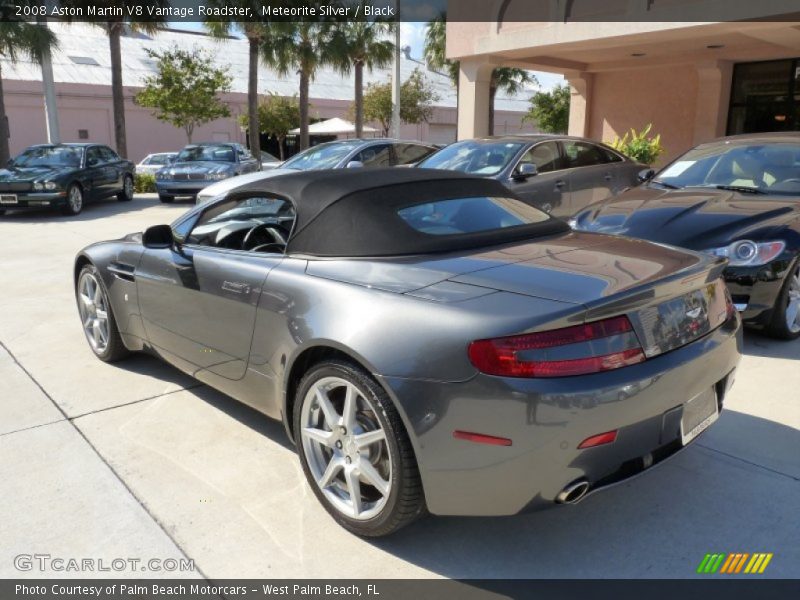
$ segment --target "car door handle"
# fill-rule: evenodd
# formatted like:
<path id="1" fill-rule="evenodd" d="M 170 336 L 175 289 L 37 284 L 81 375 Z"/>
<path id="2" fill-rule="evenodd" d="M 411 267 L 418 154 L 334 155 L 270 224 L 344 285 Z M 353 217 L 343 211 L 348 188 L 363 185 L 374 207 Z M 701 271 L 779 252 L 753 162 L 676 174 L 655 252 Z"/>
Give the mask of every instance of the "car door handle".
<path id="1" fill-rule="evenodd" d="M 250 291 L 250 286 L 244 283 L 236 282 L 224 281 L 222 285 L 222 290 L 234 293 L 241 294 L 248 294 Z"/>
<path id="2" fill-rule="evenodd" d="M 606 173 L 604 176 L 604 180 L 609 181 L 610 181 L 614 178 L 613 177 L 611 173 Z"/>
<path id="3" fill-rule="evenodd" d="M 555 185 L 556 188 L 560 188 L 566 185 L 566 182 L 563 180 L 557 180 L 554 185 Z"/>

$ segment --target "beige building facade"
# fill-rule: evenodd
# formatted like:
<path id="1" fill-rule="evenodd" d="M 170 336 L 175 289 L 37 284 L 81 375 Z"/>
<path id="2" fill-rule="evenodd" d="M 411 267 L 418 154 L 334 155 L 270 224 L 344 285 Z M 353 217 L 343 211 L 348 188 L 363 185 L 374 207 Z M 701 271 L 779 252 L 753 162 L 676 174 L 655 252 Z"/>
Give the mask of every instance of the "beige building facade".
<path id="1" fill-rule="evenodd" d="M 745 3 L 730 1 L 731 18 L 766 20 L 745 22 L 680 22 L 680 14 L 699 19 L 703 13 L 687 13 L 687 5 L 695 8 L 705 3 L 676 0 L 611 0 L 601 5 L 604 12 L 590 15 L 595 21 L 569 21 L 555 13 L 567 4 L 558 0 L 531 3 L 526 0 L 480 0 L 484 21 L 474 22 L 475 9 L 465 13 L 470 2 L 450 3 L 447 43 L 447 57 L 461 61 L 458 125 L 459 139 L 483 136 L 488 131 L 485 117 L 491 73 L 496 66 L 511 66 L 562 74 L 571 88 L 569 134 L 608 141 L 632 128 L 639 129 L 652 122 L 654 132 L 660 133 L 666 150 L 662 163 L 702 142 L 729 134 L 800 129 L 800 17 L 790 22 L 791 14 L 778 12 L 786 3 L 765 1 Z M 523 21 L 521 10 L 528 14 L 535 3 L 542 21 Z M 471 14 L 472 22 L 458 21 L 458 14 Z M 641 21 L 634 20 L 637 9 L 641 11 Z"/>

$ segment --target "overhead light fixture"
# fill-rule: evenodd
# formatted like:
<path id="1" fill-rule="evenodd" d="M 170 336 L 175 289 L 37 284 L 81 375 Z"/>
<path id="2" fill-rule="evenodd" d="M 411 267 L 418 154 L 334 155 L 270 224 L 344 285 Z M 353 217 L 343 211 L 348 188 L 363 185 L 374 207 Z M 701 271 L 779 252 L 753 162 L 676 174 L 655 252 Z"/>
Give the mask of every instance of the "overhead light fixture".
<path id="1" fill-rule="evenodd" d="M 774 118 L 775 121 L 781 122 L 785 122 L 787 118 L 786 115 L 775 115 Z"/>
<path id="2" fill-rule="evenodd" d="M 631 56 L 634 57 L 642 57 L 646 56 L 646 53 L 642 53 L 641 52 L 637 53 L 632 53 Z"/>
<path id="3" fill-rule="evenodd" d="M 709 49 L 720 49 L 725 47 L 725 45 L 723 44 L 711 44 L 706 46 L 708 50 Z"/>

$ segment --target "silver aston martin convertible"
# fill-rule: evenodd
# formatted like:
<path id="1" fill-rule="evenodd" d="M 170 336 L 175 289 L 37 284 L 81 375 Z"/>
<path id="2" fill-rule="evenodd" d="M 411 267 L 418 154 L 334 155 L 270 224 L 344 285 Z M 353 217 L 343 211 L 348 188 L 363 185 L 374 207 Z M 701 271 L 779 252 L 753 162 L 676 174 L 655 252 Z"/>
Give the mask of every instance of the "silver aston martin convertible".
<path id="1" fill-rule="evenodd" d="M 116 361 L 135 351 L 152 352 L 194 377 L 284 423 L 315 496 L 341 525 L 362 536 L 388 535 L 426 512 L 441 515 L 508 515 L 560 503 L 574 503 L 594 491 L 649 469 L 687 446 L 718 418 L 740 357 L 740 321 L 720 276 L 726 260 L 636 240 L 573 231 L 564 223 L 520 201 L 499 182 L 451 172 L 398 169 L 301 173 L 244 185 L 166 225 L 87 247 L 76 256 L 74 279 L 80 317 L 91 349 L 102 361 Z"/>

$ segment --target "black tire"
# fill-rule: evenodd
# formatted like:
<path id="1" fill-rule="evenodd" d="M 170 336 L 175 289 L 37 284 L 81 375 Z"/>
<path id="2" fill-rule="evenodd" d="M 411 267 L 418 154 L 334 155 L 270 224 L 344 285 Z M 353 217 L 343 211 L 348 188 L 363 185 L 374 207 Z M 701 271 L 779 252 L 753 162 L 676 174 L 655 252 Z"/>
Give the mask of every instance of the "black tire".
<path id="1" fill-rule="evenodd" d="M 796 286 L 794 277 L 800 278 L 800 256 L 794 262 L 789 270 L 783 285 L 774 305 L 769 323 L 763 332 L 769 336 L 777 339 L 786 340 L 793 340 L 800 337 L 800 329 L 793 331 L 788 325 L 786 312 L 790 301 L 790 293 L 795 293 L 793 285 Z"/>
<path id="2" fill-rule="evenodd" d="M 348 362 L 337 360 L 328 360 L 313 365 L 300 381 L 294 401 L 293 428 L 302 467 L 308 482 L 318 499 L 332 517 L 344 528 L 357 535 L 367 537 L 378 537 L 388 535 L 411 523 L 426 512 L 424 496 L 416 459 L 407 433 L 396 409 L 383 388 L 363 369 Z M 327 498 L 312 474 L 301 433 L 303 426 L 303 402 L 315 402 L 307 398 L 309 390 L 323 378 L 339 378 L 355 386 L 384 431 L 385 441 L 381 441 L 381 452 L 386 448 L 391 463 L 390 490 L 380 511 L 369 519 L 361 520 L 346 515 Z M 334 478 L 341 486 L 343 471 Z"/>
<path id="3" fill-rule="evenodd" d="M 119 332 L 107 290 L 97 269 L 93 264 L 87 264 L 82 268 L 78 277 L 75 289 L 76 301 L 78 305 L 79 317 L 90 347 L 95 355 L 102 361 L 110 363 L 118 361 L 132 354 L 124 345 Z M 85 276 L 90 276 L 97 283 L 105 301 L 107 320 L 107 342 L 104 347 L 100 348 L 95 345 L 90 338 L 85 326 L 84 313 L 82 307 L 81 288 Z"/>
<path id="4" fill-rule="evenodd" d="M 7 211 L 5 210 L 7 209 L 0 209 L 0 216 L 5 215 Z"/>
<path id="5" fill-rule="evenodd" d="M 132 201 L 134 193 L 134 181 L 132 175 L 125 175 L 123 178 L 123 188 L 117 195 L 117 200 L 122 202 L 127 201 Z"/>
<path id="6" fill-rule="evenodd" d="M 67 198 L 66 203 L 62 208 L 62 213 L 69 216 L 74 216 L 79 214 L 82 210 L 84 203 L 84 198 L 83 189 L 76 183 L 72 183 L 67 188 Z"/>
<path id="7" fill-rule="evenodd" d="M 170 195 L 160 194 L 159 195 L 159 199 L 161 203 L 173 203 L 175 199 L 175 197 Z"/>

